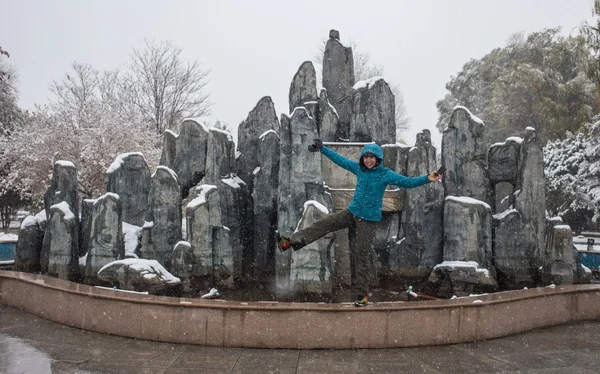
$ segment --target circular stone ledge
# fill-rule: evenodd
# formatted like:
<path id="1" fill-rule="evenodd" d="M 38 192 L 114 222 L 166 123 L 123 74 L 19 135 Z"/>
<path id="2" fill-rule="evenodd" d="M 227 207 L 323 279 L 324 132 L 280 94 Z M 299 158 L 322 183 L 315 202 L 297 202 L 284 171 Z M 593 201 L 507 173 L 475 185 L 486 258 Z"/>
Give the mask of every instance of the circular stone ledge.
<path id="1" fill-rule="evenodd" d="M 0 303 L 16 307 L 51 321 L 91 331 L 132 338 L 174 343 L 237 347 L 310 349 L 315 348 L 349 349 L 356 348 L 384 348 L 450 344 L 485 340 L 559 324 L 587 320 L 600 319 L 600 285 L 573 285 L 510 291 L 458 299 L 415 302 L 382 302 L 356 309 L 352 304 L 261 302 L 243 302 L 218 299 L 208 300 L 192 298 L 161 297 L 88 286 L 41 275 L 0 270 Z"/>

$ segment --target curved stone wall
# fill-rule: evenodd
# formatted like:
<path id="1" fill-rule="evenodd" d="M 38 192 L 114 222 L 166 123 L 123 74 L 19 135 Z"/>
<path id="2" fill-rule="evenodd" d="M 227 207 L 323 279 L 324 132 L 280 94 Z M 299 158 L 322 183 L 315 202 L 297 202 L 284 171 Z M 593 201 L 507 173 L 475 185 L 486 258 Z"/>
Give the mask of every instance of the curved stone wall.
<path id="1" fill-rule="evenodd" d="M 384 348 L 463 343 L 500 337 L 537 328 L 584 320 L 600 319 L 600 285 L 580 285 L 512 291 L 459 299 L 416 302 L 385 302 L 358 309 L 349 304 L 284 303 L 280 302 L 244 302 L 151 296 L 83 285 L 45 276 L 0 270 L 0 303 L 16 307 L 52 321 L 87 330 L 133 338 L 175 343 L 238 347 L 311 349 L 316 348 Z"/>

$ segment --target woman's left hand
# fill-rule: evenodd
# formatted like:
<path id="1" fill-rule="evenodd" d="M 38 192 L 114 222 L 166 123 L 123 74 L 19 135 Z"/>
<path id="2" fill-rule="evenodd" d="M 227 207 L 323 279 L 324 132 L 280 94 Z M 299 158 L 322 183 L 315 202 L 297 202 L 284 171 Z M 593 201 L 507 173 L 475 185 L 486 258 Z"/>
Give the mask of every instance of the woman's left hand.
<path id="1" fill-rule="evenodd" d="M 441 181 L 443 174 L 438 174 L 435 170 L 428 175 L 428 178 L 429 182 Z"/>

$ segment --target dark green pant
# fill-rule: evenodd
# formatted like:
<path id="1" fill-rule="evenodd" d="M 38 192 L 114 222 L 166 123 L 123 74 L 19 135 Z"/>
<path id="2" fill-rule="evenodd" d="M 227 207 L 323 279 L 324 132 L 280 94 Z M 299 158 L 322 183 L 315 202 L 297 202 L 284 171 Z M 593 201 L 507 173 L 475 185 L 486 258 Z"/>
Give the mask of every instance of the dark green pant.
<path id="1" fill-rule="evenodd" d="M 316 222 L 311 226 L 293 234 L 290 239 L 292 247 L 298 249 L 324 236 L 329 233 L 346 228 L 349 228 L 356 235 L 350 235 L 355 239 L 350 241 L 352 284 L 356 296 L 364 296 L 369 294 L 369 282 L 371 278 L 371 268 L 370 264 L 372 247 L 378 222 L 364 220 L 356 217 L 346 209 L 327 216 Z"/>

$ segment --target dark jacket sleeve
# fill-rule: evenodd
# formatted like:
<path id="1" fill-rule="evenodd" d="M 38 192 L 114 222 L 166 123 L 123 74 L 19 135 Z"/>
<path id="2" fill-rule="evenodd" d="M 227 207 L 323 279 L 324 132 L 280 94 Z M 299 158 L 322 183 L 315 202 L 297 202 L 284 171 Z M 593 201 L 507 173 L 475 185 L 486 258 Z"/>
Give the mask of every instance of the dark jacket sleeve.
<path id="1" fill-rule="evenodd" d="M 340 155 L 331 149 L 325 146 L 321 147 L 321 152 L 333 162 L 343 168 L 353 173 L 353 174 L 357 174 L 360 170 L 360 166 L 358 162 L 350 160 Z"/>

